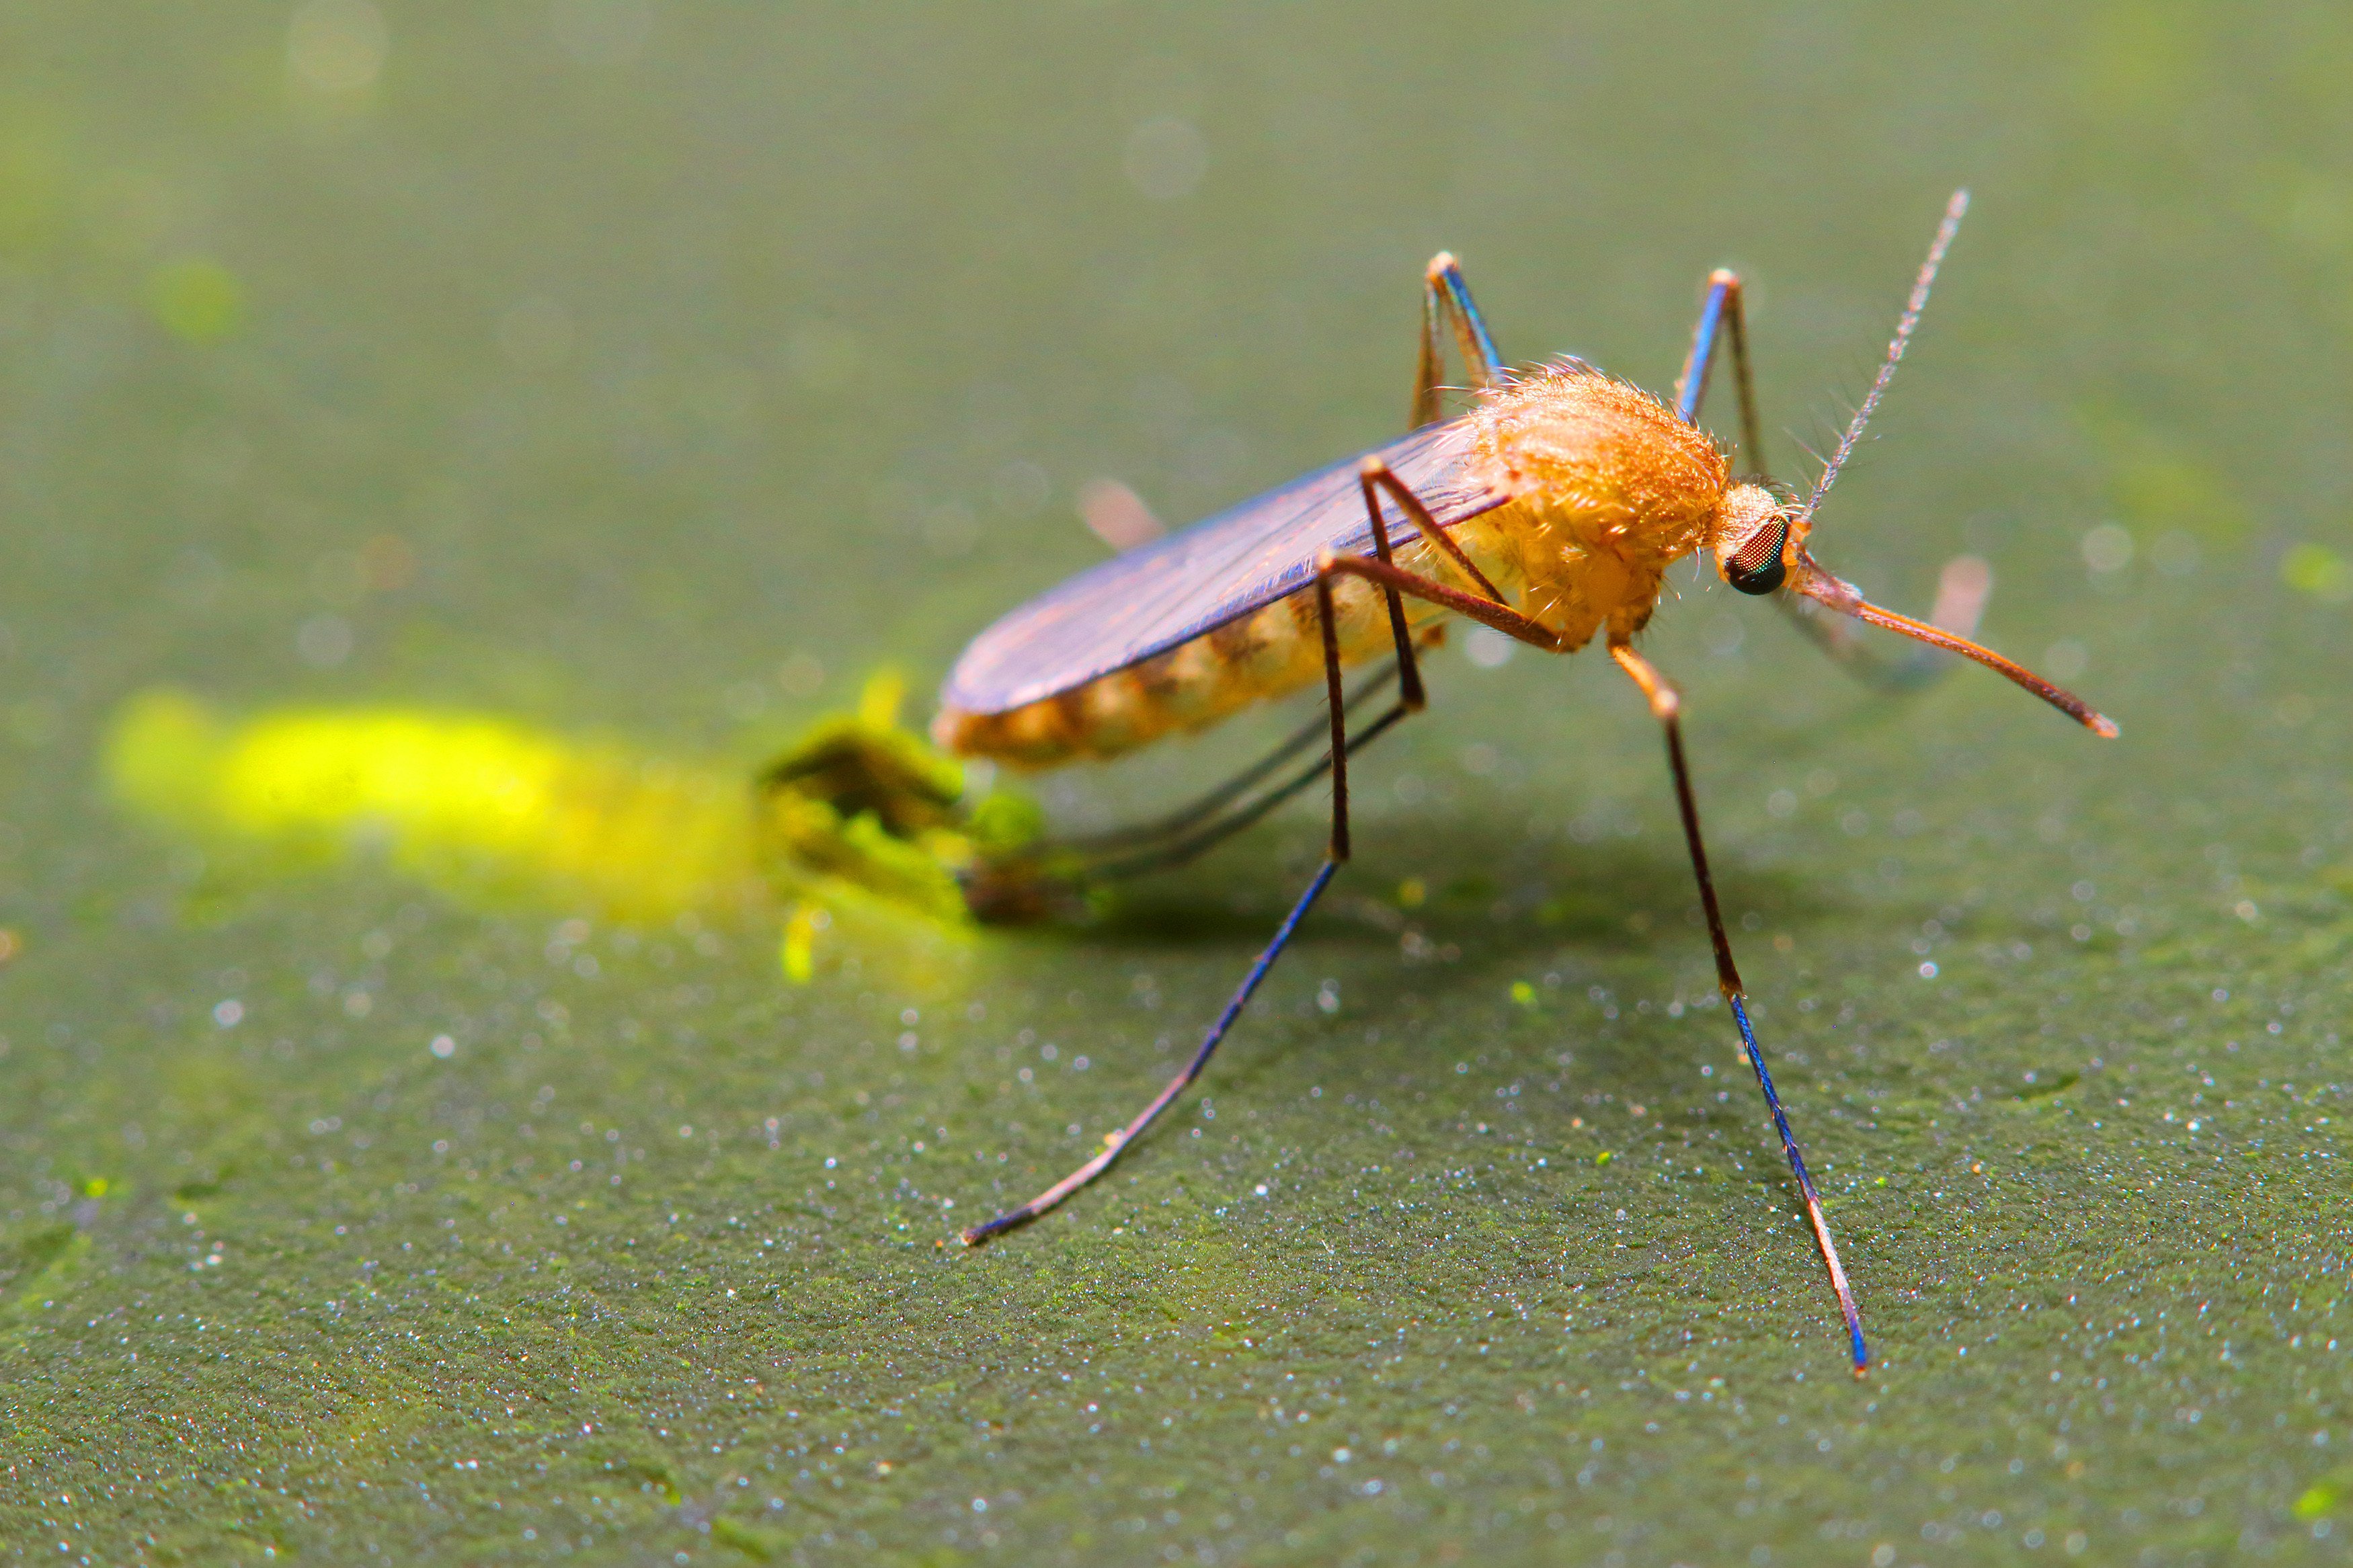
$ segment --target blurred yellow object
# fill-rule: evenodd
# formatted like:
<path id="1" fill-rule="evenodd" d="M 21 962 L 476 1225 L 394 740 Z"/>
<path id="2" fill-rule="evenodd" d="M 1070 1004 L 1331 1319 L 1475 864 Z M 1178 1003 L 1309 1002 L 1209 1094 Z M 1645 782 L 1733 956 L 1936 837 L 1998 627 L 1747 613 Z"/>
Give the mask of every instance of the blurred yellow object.
<path id="1" fill-rule="evenodd" d="M 243 844 L 315 864 L 370 852 L 455 898 L 552 904 L 626 923 L 658 923 L 687 915 L 734 920 L 786 911 L 784 969 L 797 983 L 813 975 L 816 941 L 835 910 L 951 931 L 971 925 L 958 879 L 988 837 L 1023 834 L 1030 816 L 1018 808 L 963 813 L 961 771 L 896 724 L 901 683 L 888 674 L 871 681 L 858 714 L 821 721 L 756 783 L 717 763 L 673 763 L 634 753 L 614 743 L 575 741 L 488 714 L 386 707 L 290 709 L 230 722 L 184 692 L 151 691 L 127 703 L 111 736 L 105 764 L 115 795 L 140 816 L 201 842 Z"/>
<path id="2" fill-rule="evenodd" d="M 757 887 L 748 795 L 741 781 L 710 770 L 635 759 L 612 747 L 577 744 L 490 716 L 396 709 L 293 709 L 227 724 L 184 693 L 156 692 L 134 700 L 120 717 L 108 752 L 109 773 L 119 796 L 142 815 L 199 837 L 228 836 L 318 855 L 374 847 L 404 870 L 452 890 L 522 885 L 620 920 L 657 921 L 686 912 L 741 908 Z"/>
<path id="3" fill-rule="evenodd" d="M 786 977 L 794 984 L 807 984 L 813 975 L 815 942 L 818 931 L 830 922 L 826 910 L 803 901 L 795 905 L 786 921 L 781 952 L 781 960 Z"/>

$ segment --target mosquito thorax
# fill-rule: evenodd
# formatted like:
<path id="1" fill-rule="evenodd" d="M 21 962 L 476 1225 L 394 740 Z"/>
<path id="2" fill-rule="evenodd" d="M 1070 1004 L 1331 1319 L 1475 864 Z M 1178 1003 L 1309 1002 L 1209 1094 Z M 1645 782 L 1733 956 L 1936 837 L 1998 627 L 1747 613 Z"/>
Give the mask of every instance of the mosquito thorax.
<path id="1" fill-rule="evenodd" d="M 1720 574 L 1736 590 L 1761 595 L 1782 585 L 1789 521 L 1786 505 L 1767 489 L 1752 483 L 1733 486 L 1723 495 L 1712 544 Z"/>

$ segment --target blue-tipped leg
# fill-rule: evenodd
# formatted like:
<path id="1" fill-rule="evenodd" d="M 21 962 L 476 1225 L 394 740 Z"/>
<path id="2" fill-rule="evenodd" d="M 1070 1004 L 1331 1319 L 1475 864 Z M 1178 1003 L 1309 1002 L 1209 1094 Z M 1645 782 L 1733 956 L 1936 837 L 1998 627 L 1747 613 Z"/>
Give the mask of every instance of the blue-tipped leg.
<path id="1" fill-rule="evenodd" d="M 1727 996 L 1746 1052 L 1755 1072 L 1804 1200 L 1808 1215 L 1841 1310 L 1850 1337 L 1855 1375 L 1863 1376 L 1868 1365 L 1868 1353 L 1856 1305 L 1826 1223 L 1818 1194 L 1779 1100 L 1746 1008 L 1744 996 L 1736 991 Z"/>
<path id="2" fill-rule="evenodd" d="M 1697 423 L 1719 346 L 1729 345 L 1740 408 L 1745 464 L 1750 474 L 1761 479 L 1766 471 L 1762 441 L 1746 351 L 1741 281 L 1736 273 L 1720 269 L 1711 275 L 1688 356 L 1677 385 L 1676 405 L 1678 415 L 1687 423 Z"/>
<path id="3" fill-rule="evenodd" d="M 1867 1367 L 1867 1354 L 1856 1306 L 1826 1224 L 1818 1195 L 1772 1082 L 1746 1008 L 1745 994 L 1713 884 L 1680 729 L 1681 695 L 1653 665 L 1628 644 L 1612 643 L 1609 655 L 1642 689 L 1664 731 L 1670 766 L 1690 858 L 1715 954 L 1720 988 L 1734 1014 L 1746 1055 L 1756 1073 L 1802 1194 L 1810 1221 L 1848 1328 L 1855 1373 L 1860 1378 Z"/>
<path id="4" fill-rule="evenodd" d="M 1440 343 L 1443 327 L 1451 324 L 1472 388 L 1484 387 L 1502 377 L 1506 368 L 1491 334 L 1472 297 L 1460 265 L 1451 253 L 1440 252 L 1426 268 L 1420 342 L 1412 418 L 1417 428 L 1439 417 L 1440 410 Z"/>

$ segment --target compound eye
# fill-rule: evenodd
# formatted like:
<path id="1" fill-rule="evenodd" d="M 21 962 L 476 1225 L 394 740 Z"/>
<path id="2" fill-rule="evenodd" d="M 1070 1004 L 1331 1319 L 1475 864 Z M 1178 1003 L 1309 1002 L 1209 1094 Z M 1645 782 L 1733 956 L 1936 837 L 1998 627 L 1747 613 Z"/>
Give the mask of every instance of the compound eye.
<path id="1" fill-rule="evenodd" d="M 1786 519 L 1775 519 L 1756 531 L 1726 563 L 1725 576 L 1736 591 L 1757 595 L 1771 593 L 1782 585 L 1786 575 L 1783 550 L 1788 527 Z"/>

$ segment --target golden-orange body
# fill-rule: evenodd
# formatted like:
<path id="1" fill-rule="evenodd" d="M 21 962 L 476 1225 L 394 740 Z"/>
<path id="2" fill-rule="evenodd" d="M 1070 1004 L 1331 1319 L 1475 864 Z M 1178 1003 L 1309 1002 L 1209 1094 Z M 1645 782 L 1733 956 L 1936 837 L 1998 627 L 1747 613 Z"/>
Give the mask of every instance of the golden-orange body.
<path id="1" fill-rule="evenodd" d="M 1514 607 L 1555 634 L 1563 651 L 1575 651 L 1598 634 L 1623 642 L 1647 624 L 1672 563 L 1749 530 L 1775 503 L 1760 487 L 1730 484 L 1730 460 L 1711 437 L 1646 391 L 1572 360 L 1504 379 L 1479 392 L 1475 406 L 1458 419 L 1472 479 L 1508 500 L 1447 531 Z M 1118 755 L 1172 733 L 1206 728 L 1247 706 L 1319 681 L 1324 665 L 1313 585 L 1275 600 L 1178 646 L 1052 696 L 991 715 L 943 708 L 933 732 L 951 751 L 1032 769 Z M 1354 665 L 1394 651 L 1380 588 L 1351 575 L 1332 584 L 1343 663 Z M 1428 578 L 1461 582 L 1438 547 L 1418 539 L 1396 550 L 1398 566 Z M 1408 620 L 1419 627 L 1447 615 L 1428 601 L 1407 599 Z"/>

